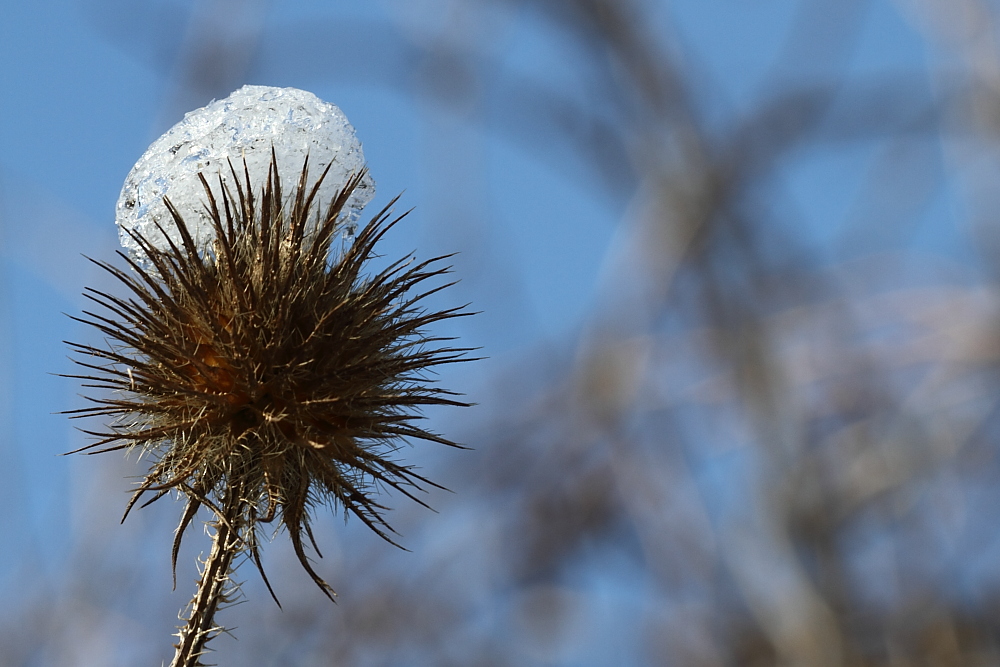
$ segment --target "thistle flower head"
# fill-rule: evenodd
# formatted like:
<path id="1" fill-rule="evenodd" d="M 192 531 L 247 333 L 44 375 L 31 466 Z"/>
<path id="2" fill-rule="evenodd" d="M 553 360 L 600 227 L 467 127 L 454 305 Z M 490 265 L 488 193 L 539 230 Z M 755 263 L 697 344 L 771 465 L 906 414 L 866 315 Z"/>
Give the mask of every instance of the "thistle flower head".
<path id="1" fill-rule="evenodd" d="M 175 563 L 182 532 L 204 506 L 239 534 L 245 549 L 260 569 L 259 530 L 272 521 L 286 529 L 301 565 L 328 596 L 333 591 L 311 566 L 305 550 L 313 507 L 329 503 L 356 517 L 390 543 L 392 532 L 376 493 L 387 486 L 423 504 L 414 492 L 433 483 L 394 457 L 402 438 L 458 445 L 417 425 L 421 407 L 433 405 L 468 405 L 426 377 L 433 367 L 466 359 L 467 350 L 427 334 L 430 324 L 467 314 L 462 308 L 426 311 L 422 299 L 448 285 L 423 286 L 449 272 L 443 256 L 419 263 L 408 256 L 371 275 L 365 272 L 379 239 L 396 223 L 387 207 L 374 216 L 347 247 L 338 248 L 345 207 L 365 179 L 364 171 L 353 176 L 331 202 L 318 202 L 317 193 L 328 171 L 310 184 L 307 159 L 291 197 L 286 197 L 274 154 L 266 183 L 254 183 L 245 165 L 229 163 L 226 179 L 201 177 L 206 205 L 199 215 L 208 219 L 215 234 L 210 247 L 198 246 L 185 219 L 190 215 L 165 201 L 173 229 L 155 223 L 165 244 L 155 245 L 135 229 L 128 232 L 144 261 L 120 252 L 130 270 L 95 261 L 128 289 L 124 296 L 87 288 L 85 295 L 101 309 L 77 319 L 101 331 L 109 347 L 74 344 L 86 387 L 114 392 L 95 395 L 74 416 L 110 419 L 106 430 L 86 431 L 99 439 L 80 450 L 95 453 L 138 447 L 151 466 L 125 510 L 150 493 L 149 503 L 174 490 L 187 500 L 172 549 Z"/>

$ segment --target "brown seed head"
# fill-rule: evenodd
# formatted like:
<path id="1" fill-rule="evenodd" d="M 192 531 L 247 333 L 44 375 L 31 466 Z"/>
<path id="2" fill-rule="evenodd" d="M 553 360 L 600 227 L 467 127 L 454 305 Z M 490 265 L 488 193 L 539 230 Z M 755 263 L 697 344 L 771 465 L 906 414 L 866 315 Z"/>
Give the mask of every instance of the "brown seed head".
<path id="1" fill-rule="evenodd" d="M 87 288 L 85 296 L 108 312 L 75 319 L 98 328 L 111 343 L 107 349 L 70 343 L 85 359 L 74 360 L 90 374 L 70 376 L 85 380 L 85 387 L 114 390 L 114 396 L 87 397 L 93 405 L 73 412 L 73 417 L 113 417 L 107 431 L 89 433 L 101 439 L 77 451 L 102 452 L 137 447 L 153 462 L 125 512 L 149 491 L 155 500 L 174 489 L 188 500 L 174 540 L 174 562 L 183 531 L 203 505 L 225 521 L 235 521 L 246 550 L 260 569 L 258 528 L 276 519 L 287 529 L 295 552 L 309 575 L 329 596 L 333 590 L 313 571 L 303 547 L 303 533 L 311 539 L 310 510 L 327 501 L 355 516 L 389 542 L 392 530 L 374 496 L 380 487 L 390 487 L 423 504 L 412 492 L 433 483 L 392 458 L 402 437 L 458 445 L 416 425 L 422 405 L 468 405 L 427 379 L 425 371 L 438 365 L 467 360 L 468 348 L 448 347 L 446 339 L 427 336 L 426 327 L 438 321 L 470 314 L 461 307 L 430 313 L 420 307 L 423 298 L 449 285 L 413 293 L 422 283 L 449 272 L 439 257 L 417 264 L 408 256 L 372 276 L 362 273 L 379 238 L 403 216 L 390 220 L 389 206 L 377 214 L 342 252 L 333 252 L 343 225 L 341 211 L 363 175 L 355 176 L 321 212 L 315 198 L 320 181 L 308 187 L 306 164 L 291 202 L 284 200 L 274 160 L 268 181 L 256 196 L 246 168 L 241 176 L 231 167 L 237 192 L 220 183 L 214 188 L 202 177 L 216 239 L 211 249 L 197 249 L 182 214 L 167 203 L 184 244 L 161 251 L 133 232 L 149 259 L 146 266 L 119 252 L 132 269 L 130 273 L 96 260 L 132 292 L 125 298 Z M 224 517 L 220 507 L 239 507 L 236 517 Z"/>

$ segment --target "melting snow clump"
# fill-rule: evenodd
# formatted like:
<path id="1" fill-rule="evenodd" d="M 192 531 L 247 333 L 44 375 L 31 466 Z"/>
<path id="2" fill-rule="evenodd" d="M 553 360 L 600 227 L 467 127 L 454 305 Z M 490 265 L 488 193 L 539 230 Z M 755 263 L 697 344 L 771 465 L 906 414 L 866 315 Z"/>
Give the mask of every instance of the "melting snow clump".
<path id="1" fill-rule="evenodd" d="M 256 194 L 265 186 L 274 147 L 284 198 L 292 198 L 307 154 L 309 159 L 309 186 L 331 165 L 317 196 L 320 207 L 325 207 L 353 174 L 364 167 L 362 147 L 344 113 L 337 107 L 301 89 L 246 85 L 228 97 L 191 112 L 147 149 L 128 175 L 116 206 L 116 220 L 122 245 L 136 261 L 146 265 L 145 254 L 126 230 L 134 230 L 161 250 L 170 248 L 156 224 L 181 248 L 181 237 L 163 200 L 166 196 L 182 215 L 198 247 L 203 251 L 210 247 L 215 234 L 206 211 L 207 196 L 197 174 L 204 174 L 219 201 L 219 176 L 235 196 L 237 192 L 228 161 L 235 166 L 242 186 L 244 159 Z M 367 175 L 353 194 L 345 209 L 348 234 L 353 232 L 354 223 L 361 210 L 374 196 L 375 182 Z"/>

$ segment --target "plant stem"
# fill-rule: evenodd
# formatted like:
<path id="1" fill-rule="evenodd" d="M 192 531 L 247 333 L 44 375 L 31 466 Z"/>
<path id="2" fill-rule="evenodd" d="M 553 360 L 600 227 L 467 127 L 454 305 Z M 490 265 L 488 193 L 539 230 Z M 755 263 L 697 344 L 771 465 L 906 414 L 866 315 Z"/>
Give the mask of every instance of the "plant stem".
<path id="1" fill-rule="evenodd" d="M 178 630 L 179 643 L 175 644 L 176 652 L 170 667 L 201 667 L 200 657 L 204 654 L 206 643 L 223 630 L 214 623 L 214 616 L 221 603 L 226 602 L 234 557 L 240 550 L 240 537 L 236 529 L 238 518 L 236 501 L 226 502 L 223 510 L 226 516 L 218 518 L 211 524 L 215 530 L 211 551 L 205 563 L 196 593 L 189 606 L 190 612 L 185 626 Z"/>

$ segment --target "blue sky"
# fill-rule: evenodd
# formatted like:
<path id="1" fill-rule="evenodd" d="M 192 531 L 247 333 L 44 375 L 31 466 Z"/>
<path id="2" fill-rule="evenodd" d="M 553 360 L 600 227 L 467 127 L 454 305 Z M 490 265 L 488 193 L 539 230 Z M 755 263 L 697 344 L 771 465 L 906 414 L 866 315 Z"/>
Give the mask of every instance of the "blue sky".
<path id="1" fill-rule="evenodd" d="M 72 508 L 88 485 L 77 476 L 90 474 L 105 461 L 56 456 L 85 442 L 58 412 L 77 404 L 75 384 L 52 373 L 71 372 L 64 341 L 87 335 L 63 313 L 78 313 L 82 287 L 109 284 L 81 255 L 109 259 L 117 248 L 114 208 L 124 177 L 149 144 L 182 116 L 177 101 L 190 99 L 177 85 L 194 5 L 189 1 L 39 0 L 3 3 L 0 14 L 0 292 L 0 506 L 19 508 L 0 515 L 0 527 L 13 545 L 0 551 L 0 592 L 16 592 L 37 584 L 24 573 L 39 571 L 56 582 L 79 526 Z M 558 358 L 586 321 L 617 226 L 636 206 L 635 193 L 603 190 L 584 166 L 552 159 L 509 138 L 492 118 L 488 94 L 467 114 L 418 95 L 420 80 L 388 80 L 381 74 L 408 63 L 399 30 L 415 40 L 434 33 L 434 12 L 418 20 L 396 3 L 259 1 L 248 19 L 248 31 L 262 26 L 242 83 L 302 87 L 341 107 L 355 127 L 377 184 L 376 207 L 403 191 L 402 208 L 416 207 L 410 222 L 398 229 L 382 249 L 390 256 L 413 249 L 421 256 L 462 250 L 455 267 L 468 275 L 456 294 L 483 314 L 454 326 L 467 343 L 484 347 L 489 358 L 473 367 L 449 370 L 448 382 L 480 401 L 489 395 L 492 380 L 523 360 L 527 351 L 548 346 Z M 876 149 L 862 141 L 788 156 L 774 177 L 781 200 L 761 203 L 777 210 L 776 234 L 793 230 L 820 264 L 903 246 L 962 263 L 973 255 L 958 219 L 962 208 L 940 173 L 926 177 L 935 184 L 917 218 L 903 228 L 887 227 L 882 235 L 869 233 L 844 256 L 835 245 L 847 219 L 865 220 L 872 212 L 850 210 Z M 819 80 L 830 74 L 779 61 L 797 3 L 781 0 L 752 2 L 685 0 L 664 4 L 663 30 L 673 24 L 692 68 L 705 74 L 697 98 L 714 130 L 725 133 L 787 80 Z M 587 92 L 574 67 L 577 46 L 561 38 L 527 9 L 498 9 L 489 55 L 506 69 L 573 96 Z M 907 75 L 925 80 L 929 97 L 935 86 L 925 41 L 896 2 L 870 2 L 859 42 L 846 59 L 845 71 L 855 74 Z M 351 63 L 335 59 L 361 47 L 386 63 Z M 474 416 L 433 416 L 437 419 L 473 420 Z"/>

